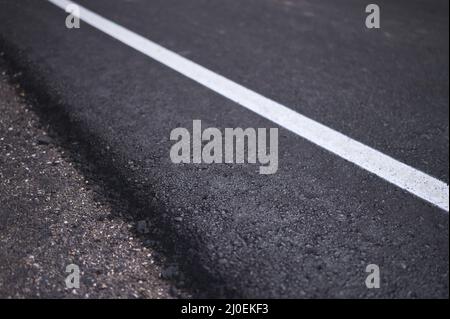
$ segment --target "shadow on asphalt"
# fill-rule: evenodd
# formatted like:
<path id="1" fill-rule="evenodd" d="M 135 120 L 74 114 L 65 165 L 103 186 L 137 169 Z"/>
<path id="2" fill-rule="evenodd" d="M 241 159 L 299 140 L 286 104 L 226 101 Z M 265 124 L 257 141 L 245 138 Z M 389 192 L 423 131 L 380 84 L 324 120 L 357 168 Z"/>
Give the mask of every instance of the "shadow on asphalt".
<path id="1" fill-rule="evenodd" d="M 19 50 L 6 44 L 0 36 L 0 48 L 10 80 L 18 89 L 26 92 L 26 101 L 38 116 L 41 125 L 46 129 L 56 145 L 66 150 L 68 155 L 74 166 L 89 182 L 96 193 L 101 193 L 108 201 L 112 208 L 112 218 L 121 218 L 134 225 L 132 230 L 135 236 L 141 240 L 144 246 L 152 249 L 157 252 L 156 261 L 162 269 L 161 277 L 180 289 L 173 292 L 174 297 L 184 297 L 183 290 L 195 298 L 241 298 L 236 291 L 230 291 L 225 288 L 226 278 L 219 279 L 210 277 L 207 270 L 203 269 L 200 261 L 195 259 L 194 254 L 190 253 L 199 249 L 195 247 L 190 247 L 185 239 L 178 238 L 175 229 L 180 226 L 173 223 L 165 207 L 161 205 L 154 193 L 147 185 L 137 185 L 130 176 L 133 176 L 133 165 L 127 162 L 117 154 L 111 154 L 109 149 L 100 146 L 105 145 L 101 139 L 84 129 L 81 124 L 69 117 L 61 106 L 63 102 L 58 93 L 53 91 L 38 79 L 37 67 L 25 61 Z M 114 167 L 123 167 L 120 171 Z"/>

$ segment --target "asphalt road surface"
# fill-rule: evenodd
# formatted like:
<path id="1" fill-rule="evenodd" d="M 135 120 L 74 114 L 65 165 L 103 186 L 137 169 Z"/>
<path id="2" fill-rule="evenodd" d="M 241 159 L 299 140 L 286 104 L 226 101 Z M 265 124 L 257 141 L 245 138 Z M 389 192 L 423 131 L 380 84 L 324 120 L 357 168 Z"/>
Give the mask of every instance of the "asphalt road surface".
<path id="1" fill-rule="evenodd" d="M 20 88 L 16 89 L 7 79 L 15 76 L 4 69 L 4 61 L 0 58 L 0 141 L 0 299 L 7 298 L 168 298 L 189 296 L 173 286 L 165 275 L 173 265 L 160 254 L 155 244 L 149 241 L 149 235 L 157 233 L 158 227 L 147 224 L 145 228 L 129 216 L 132 209 L 119 200 L 113 201 L 110 192 L 103 191 L 98 183 L 84 174 L 89 168 L 89 163 L 59 145 L 57 136 L 43 123 L 24 100 L 25 93 Z M 66 268 L 70 264 L 79 265 L 82 275 L 80 289 L 68 289 L 65 284 Z"/>
<path id="2" fill-rule="evenodd" d="M 89 150 L 89 159 L 99 172 L 107 172 L 112 186 L 120 192 L 123 200 L 135 203 L 164 233 L 163 240 L 178 261 L 183 272 L 210 297 L 272 297 L 276 298 L 423 297 L 449 298 L 448 234 L 448 211 L 437 206 L 284 128 L 155 60 L 82 21 L 79 29 L 67 29 L 65 23 L 67 13 L 48 1 L 0 0 L 0 47 L 11 68 L 21 72 L 20 83 L 33 99 L 37 112 L 64 135 L 69 135 Z M 354 0 L 343 1 L 259 0 L 208 1 L 78 0 L 78 4 L 216 73 L 426 174 L 446 185 L 449 179 L 448 1 L 378 1 L 381 11 L 381 29 L 367 29 L 364 23 L 366 2 Z M 255 164 L 173 164 L 169 158 L 171 130 L 178 127 L 191 128 L 193 119 L 200 119 L 205 127 L 279 128 L 279 169 L 275 175 L 260 175 Z M 380 267 L 381 283 L 380 289 L 368 289 L 365 284 L 367 264 L 376 264 Z"/>

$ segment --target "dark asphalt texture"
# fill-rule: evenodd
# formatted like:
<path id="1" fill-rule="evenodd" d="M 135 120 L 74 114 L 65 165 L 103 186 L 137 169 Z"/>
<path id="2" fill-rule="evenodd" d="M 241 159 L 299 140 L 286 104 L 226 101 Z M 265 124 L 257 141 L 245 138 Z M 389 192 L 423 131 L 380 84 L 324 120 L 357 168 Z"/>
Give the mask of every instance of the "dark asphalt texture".
<path id="1" fill-rule="evenodd" d="M 13 67 L 23 72 L 22 84 L 37 100 L 36 106 L 42 114 L 71 129 L 72 133 L 92 150 L 92 162 L 118 179 L 123 196 L 146 209 L 166 232 L 168 245 L 172 245 L 185 271 L 212 297 L 431 297 L 448 298 L 448 214 L 280 128 L 280 167 L 275 175 L 259 175 L 256 165 L 173 165 L 169 157 L 171 130 L 180 126 L 190 128 L 193 119 L 201 119 L 204 127 L 274 127 L 271 123 L 82 23 L 80 30 L 65 29 L 65 12 L 46 2 L 1 0 L 0 5 L 0 47 Z M 364 1 L 181 1 L 97 1 L 79 1 L 90 9 L 231 79 L 444 181 L 448 179 L 448 1 L 378 1 L 382 11 L 382 29 L 369 31 L 364 28 Z M 369 290 L 364 286 L 366 264 L 379 264 L 381 272 L 382 288 Z"/>
<path id="2" fill-rule="evenodd" d="M 105 198 L 103 188 L 81 172 L 88 171 L 89 163 L 78 158 L 75 162 L 71 153 L 60 147 L 58 139 L 40 120 L 25 101 L 25 93 L 7 80 L 15 77 L 4 69 L 4 61 L 0 58 L 0 164 L 0 298 L 173 298 L 179 296 L 190 296 L 185 292 L 178 290 L 164 275 L 172 265 L 162 258 L 160 253 L 146 240 L 159 229 L 142 219 L 138 224 L 130 216 L 130 208 L 119 201 Z M 79 289 L 68 289 L 65 284 L 66 266 L 73 263 L 79 265 L 81 274 Z"/>

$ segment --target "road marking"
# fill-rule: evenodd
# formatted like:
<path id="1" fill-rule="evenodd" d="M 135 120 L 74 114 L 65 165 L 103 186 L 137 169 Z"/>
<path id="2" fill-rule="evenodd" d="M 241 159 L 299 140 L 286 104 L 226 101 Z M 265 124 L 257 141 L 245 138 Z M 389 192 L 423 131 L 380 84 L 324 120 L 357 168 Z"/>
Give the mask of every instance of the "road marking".
<path id="1" fill-rule="evenodd" d="M 351 138 L 330 128 L 304 116 L 280 104 L 242 86 L 179 55 L 101 16 L 71 1 L 65 0 L 47 0 L 63 9 L 72 4 L 78 5 L 80 9 L 79 18 L 86 23 L 142 53 L 246 108 L 298 135 L 346 160 L 355 164 L 362 168 L 448 212 L 449 208 L 449 186 L 445 183 Z"/>

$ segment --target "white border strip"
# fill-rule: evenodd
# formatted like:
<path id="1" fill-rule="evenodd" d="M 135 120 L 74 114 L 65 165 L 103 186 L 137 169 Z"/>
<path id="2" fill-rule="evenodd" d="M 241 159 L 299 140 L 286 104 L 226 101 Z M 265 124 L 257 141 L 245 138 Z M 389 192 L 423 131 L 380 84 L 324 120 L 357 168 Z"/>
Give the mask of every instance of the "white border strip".
<path id="1" fill-rule="evenodd" d="M 351 162 L 401 188 L 448 212 L 449 208 L 449 186 L 445 183 L 418 170 L 400 162 L 380 152 L 300 114 L 199 65 L 109 20 L 71 1 L 65 0 L 47 0 L 65 10 L 68 5 L 75 4 L 80 8 L 80 19 L 92 26 L 140 52 L 212 90 L 269 120 L 323 148 Z"/>

